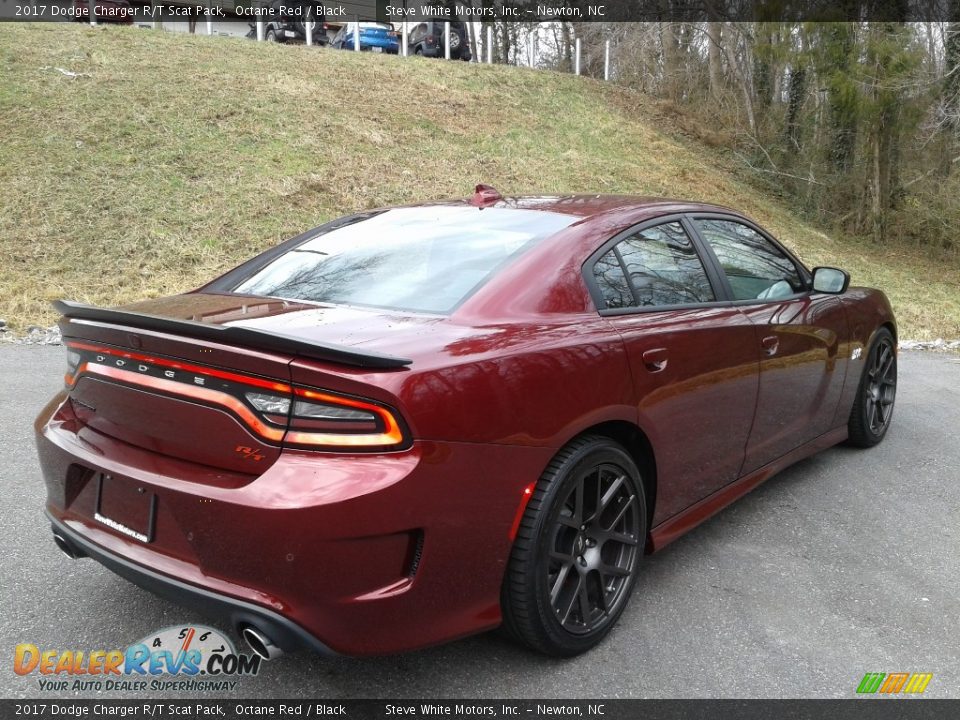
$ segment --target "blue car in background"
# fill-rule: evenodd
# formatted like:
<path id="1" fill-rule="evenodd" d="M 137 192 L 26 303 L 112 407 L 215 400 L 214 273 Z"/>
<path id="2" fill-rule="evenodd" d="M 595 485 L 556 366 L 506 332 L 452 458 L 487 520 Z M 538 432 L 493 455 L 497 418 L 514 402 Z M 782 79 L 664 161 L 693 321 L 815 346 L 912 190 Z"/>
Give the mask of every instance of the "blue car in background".
<path id="1" fill-rule="evenodd" d="M 368 51 L 395 54 L 399 54 L 399 34 L 390 24 L 374 22 L 350 22 L 343 25 L 332 41 L 331 46 L 338 49 L 353 50 L 357 31 L 357 25 L 359 25 L 359 46 L 361 51 Z"/>

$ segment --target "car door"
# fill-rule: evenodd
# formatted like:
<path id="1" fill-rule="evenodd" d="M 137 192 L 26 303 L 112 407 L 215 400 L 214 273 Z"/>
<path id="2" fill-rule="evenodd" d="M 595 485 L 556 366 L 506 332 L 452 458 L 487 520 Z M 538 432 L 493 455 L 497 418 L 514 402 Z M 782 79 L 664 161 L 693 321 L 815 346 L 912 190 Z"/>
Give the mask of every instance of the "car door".
<path id="1" fill-rule="evenodd" d="M 658 488 L 654 526 L 738 478 L 754 413 L 757 393 L 758 359 L 754 326 L 739 310 L 722 300 L 721 287 L 713 266 L 706 264 L 683 216 L 673 216 L 637 226 L 611 239 L 585 264 L 585 276 L 601 313 L 621 336 L 629 356 L 640 423 L 655 448 Z"/>
<path id="2" fill-rule="evenodd" d="M 837 296 L 813 293 L 808 271 L 776 242 L 757 227 L 740 219 L 707 215 L 692 217 L 693 224 L 703 243 L 710 250 L 730 297 L 755 326 L 760 354 L 760 376 L 756 418 L 749 438 L 742 474 L 746 474 L 782 456 L 806 442 L 830 430 L 844 382 L 847 361 L 839 356 L 840 347 L 845 346 L 848 332 L 845 308 Z"/>

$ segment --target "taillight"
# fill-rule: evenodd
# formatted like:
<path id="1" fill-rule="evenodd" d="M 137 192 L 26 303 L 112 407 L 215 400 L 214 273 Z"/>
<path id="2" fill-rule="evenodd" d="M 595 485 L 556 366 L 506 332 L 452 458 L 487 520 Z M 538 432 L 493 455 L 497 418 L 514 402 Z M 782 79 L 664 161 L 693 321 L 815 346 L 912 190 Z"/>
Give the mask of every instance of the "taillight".
<path id="1" fill-rule="evenodd" d="M 284 443 L 308 446 L 337 447 L 395 447 L 403 444 L 405 439 L 399 423 L 389 409 L 368 401 L 297 387 L 293 389 L 295 396 L 250 391 L 243 394 L 251 407 L 270 423 L 287 425 L 288 431 Z"/>
<path id="2" fill-rule="evenodd" d="M 304 388 L 296 387 L 294 391 L 296 398 L 291 411 L 288 431 L 285 442 L 304 446 L 324 446 L 396 448 L 405 444 L 406 439 L 398 421 L 391 410 L 381 405 L 364 400 Z"/>
<path id="3" fill-rule="evenodd" d="M 67 362 L 67 371 L 64 378 L 65 384 L 69 389 L 73 384 L 75 375 L 76 375 L 82 359 L 81 354 L 67 346 L 66 346 Z"/>
<path id="4" fill-rule="evenodd" d="M 255 409 L 264 414 L 270 414 L 286 416 L 289 412 L 290 400 L 289 396 L 282 396 L 256 392 L 246 392 L 245 397 Z"/>
<path id="5" fill-rule="evenodd" d="M 73 387 L 79 376 L 88 373 L 222 407 L 230 411 L 260 437 L 276 443 L 314 449 L 396 450 L 409 444 L 409 439 L 398 418 L 391 409 L 374 401 L 291 385 L 267 379 L 135 352 L 70 341 L 66 344 L 68 369 L 65 379 L 68 389 Z"/>

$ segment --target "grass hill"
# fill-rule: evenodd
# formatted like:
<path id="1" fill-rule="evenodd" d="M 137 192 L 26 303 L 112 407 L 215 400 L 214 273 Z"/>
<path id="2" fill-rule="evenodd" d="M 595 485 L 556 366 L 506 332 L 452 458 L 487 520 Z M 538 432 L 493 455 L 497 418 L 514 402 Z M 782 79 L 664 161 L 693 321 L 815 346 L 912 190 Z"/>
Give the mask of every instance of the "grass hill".
<path id="1" fill-rule="evenodd" d="M 55 320 L 48 302 L 60 297 L 107 305 L 189 289 L 276 242 L 338 215 L 362 208 L 470 194 L 477 181 L 493 184 L 505 193 L 625 192 L 699 199 L 729 205 L 748 213 L 790 245 L 810 264 L 836 264 L 851 271 L 855 283 L 880 286 L 892 297 L 904 338 L 960 337 L 959 259 L 901 245 L 880 245 L 827 235 L 804 223 L 782 201 L 754 188 L 725 152 L 704 146 L 644 96 L 604 83 L 545 71 L 390 57 L 126 28 L 47 24 L 10 24 L 0 34 L 0 203 L 0 314 L 15 330 Z"/>

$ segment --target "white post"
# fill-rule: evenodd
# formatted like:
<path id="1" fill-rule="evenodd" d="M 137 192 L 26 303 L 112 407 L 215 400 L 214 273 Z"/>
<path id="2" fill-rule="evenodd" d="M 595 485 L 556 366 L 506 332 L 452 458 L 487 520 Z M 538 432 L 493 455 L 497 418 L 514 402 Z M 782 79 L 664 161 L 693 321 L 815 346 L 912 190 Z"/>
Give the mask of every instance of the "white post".
<path id="1" fill-rule="evenodd" d="M 265 40 L 265 21 L 257 19 L 256 24 L 256 33 L 257 41 L 261 42 Z"/>
<path id="2" fill-rule="evenodd" d="M 91 27 L 97 27 L 96 10 L 96 0 L 87 0 L 88 4 L 89 18 L 89 23 Z"/>
<path id="3" fill-rule="evenodd" d="M 353 39 L 353 48 L 355 52 L 360 52 L 360 25 L 359 16 L 355 16 L 355 25 Z"/>
<path id="4" fill-rule="evenodd" d="M 575 73 L 578 77 L 581 72 L 581 38 L 577 37 L 575 41 Z"/>
<path id="5" fill-rule="evenodd" d="M 311 6 L 308 10 L 308 12 L 304 19 L 305 37 L 306 46 L 313 46 L 313 25 L 315 13 L 315 7 Z"/>
<path id="6" fill-rule="evenodd" d="M 529 68 L 535 68 L 535 40 L 536 42 L 535 34 L 531 34 L 529 40 Z"/>
<path id="7" fill-rule="evenodd" d="M 208 37 L 213 35 L 213 24 L 211 12 L 211 5 L 210 0 L 207 0 L 206 7 L 206 28 Z"/>
<path id="8" fill-rule="evenodd" d="M 493 52 L 492 30 L 492 26 L 488 26 L 486 36 L 486 44 L 487 64 L 492 64 Z"/>
<path id="9" fill-rule="evenodd" d="M 451 58 L 450 47 L 450 35 L 451 31 L 450 26 L 450 22 L 448 21 L 444 23 L 444 41 L 445 45 L 444 56 L 447 61 Z"/>
<path id="10" fill-rule="evenodd" d="M 604 71 L 604 80 L 609 80 L 610 72 L 610 39 L 605 40 L 605 48 Z"/>
<path id="11" fill-rule="evenodd" d="M 408 46 L 408 21 L 404 20 L 402 23 L 401 31 L 402 35 L 401 41 L 402 49 L 402 56 L 407 58 L 409 49 Z"/>

